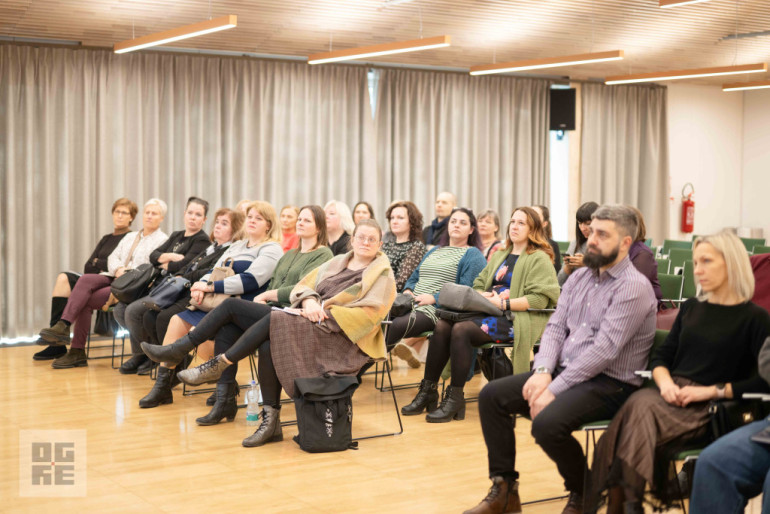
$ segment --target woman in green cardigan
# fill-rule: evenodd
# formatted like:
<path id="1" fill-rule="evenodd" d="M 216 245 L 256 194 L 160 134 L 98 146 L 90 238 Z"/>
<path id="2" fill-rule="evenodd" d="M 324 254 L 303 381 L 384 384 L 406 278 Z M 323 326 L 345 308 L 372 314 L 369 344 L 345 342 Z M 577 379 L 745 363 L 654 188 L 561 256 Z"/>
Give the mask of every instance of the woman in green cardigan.
<path id="1" fill-rule="evenodd" d="M 444 422 L 464 418 L 465 406 L 463 388 L 475 354 L 473 348 L 489 343 L 515 340 L 512 356 L 514 373 L 528 371 L 530 351 L 542 333 L 548 320 L 548 313 L 528 312 L 528 309 L 543 309 L 555 307 L 560 291 L 553 263 L 553 251 L 545 236 L 539 215 L 528 206 L 514 209 L 507 229 L 506 246 L 492 255 L 489 263 L 475 279 L 473 286 L 493 304 L 506 312 L 506 316 L 481 316 L 465 321 L 453 323 L 442 319 L 436 324 L 428 353 L 424 378 L 413 402 L 402 408 L 403 415 L 416 415 L 427 409 L 426 421 L 431 422 Z M 441 404 L 437 408 L 438 400 L 437 382 L 446 363 L 451 360 L 451 385 L 446 388 Z"/>

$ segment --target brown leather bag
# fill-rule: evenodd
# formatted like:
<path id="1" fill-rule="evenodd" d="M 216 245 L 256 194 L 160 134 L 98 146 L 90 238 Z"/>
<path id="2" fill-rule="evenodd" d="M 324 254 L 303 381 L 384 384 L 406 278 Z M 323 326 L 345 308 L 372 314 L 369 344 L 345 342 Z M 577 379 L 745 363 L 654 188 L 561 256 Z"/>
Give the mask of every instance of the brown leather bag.
<path id="1" fill-rule="evenodd" d="M 234 295 L 222 293 L 206 292 L 200 304 L 195 304 L 192 299 L 187 310 L 199 310 L 205 312 L 209 312 L 217 307 L 227 299 Z M 210 283 L 223 280 L 228 277 L 235 275 L 233 268 L 233 263 L 232 259 L 227 259 L 222 265 L 213 269 L 209 279 Z"/>
<path id="2" fill-rule="evenodd" d="M 656 329 L 664 330 L 668 330 L 670 331 L 679 313 L 680 308 L 675 306 L 675 304 L 671 301 L 669 307 L 661 304 L 656 315 Z"/>

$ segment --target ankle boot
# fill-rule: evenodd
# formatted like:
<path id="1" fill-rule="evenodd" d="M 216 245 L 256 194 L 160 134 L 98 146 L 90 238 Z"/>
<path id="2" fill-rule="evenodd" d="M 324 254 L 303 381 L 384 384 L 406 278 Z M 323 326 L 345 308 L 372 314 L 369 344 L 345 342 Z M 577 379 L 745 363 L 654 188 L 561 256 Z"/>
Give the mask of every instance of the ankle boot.
<path id="1" fill-rule="evenodd" d="M 46 328 L 40 331 L 40 337 L 52 345 L 56 345 L 69 344 L 70 340 L 70 325 L 67 325 L 63 320 L 59 320 L 55 325 L 49 328 Z"/>
<path id="2" fill-rule="evenodd" d="M 437 408 L 438 401 L 437 382 L 425 379 L 422 379 L 419 390 L 416 396 L 410 404 L 403 407 L 402 406 L 401 413 L 406 416 L 413 415 L 421 414 L 426 408 L 429 413 Z"/>
<path id="3" fill-rule="evenodd" d="M 187 354 L 182 362 L 177 365 L 174 369 L 175 372 L 172 376 L 170 386 L 172 389 L 181 383 L 181 381 L 178 376 L 179 373 L 184 370 L 189 366 L 193 359 L 192 355 Z M 210 406 L 214 406 L 216 395 L 215 391 L 207 400 L 206 405 Z"/>
<path id="4" fill-rule="evenodd" d="M 514 480 L 508 480 L 499 476 L 492 477 L 493 484 L 486 498 L 481 501 L 476 507 L 465 511 L 463 514 L 491 514 L 514 513 L 521 513 L 522 509 L 518 491 L 518 482 Z"/>
<path id="5" fill-rule="evenodd" d="M 187 369 L 179 373 L 179 379 L 186 384 L 191 385 L 200 385 L 206 383 L 215 383 L 220 377 L 225 369 L 230 366 L 224 359 L 224 355 L 220 354 L 197 367 L 193 368 Z"/>
<path id="6" fill-rule="evenodd" d="M 262 419 L 261 424 L 254 434 L 243 440 L 242 445 L 245 447 L 255 447 L 263 445 L 268 442 L 283 441 L 282 427 L 280 421 L 280 410 L 268 405 L 264 405 L 263 409 L 260 414 Z"/>
<path id="7" fill-rule="evenodd" d="M 236 398 L 238 391 L 238 387 L 237 383 L 218 383 L 216 387 L 216 400 L 214 405 L 210 412 L 205 416 L 196 419 L 197 424 L 203 426 L 208 426 L 218 424 L 222 419 L 226 417 L 228 422 L 232 422 L 237 414 L 238 408 Z"/>
<path id="8" fill-rule="evenodd" d="M 140 408 L 153 408 L 163 404 L 168 404 L 173 403 L 173 395 L 171 389 L 171 383 L 172 375 L 176 372 L 172 369 L 159 366 L 157 376 L 153 387 L 147 395 L 139 401 Z"/>
<path id="9" fill-rule="evenodd" d="M 163 346 L 151 344 L 147 342 L 142 342 L 140 346 L 145 355 L 155 362 L 165 362 L 171 366 L 175 366 L 182 362 L 187 354 L 198 345 L 191 341 L 189 335 L 185 335 L 172 344 Z"/>
<path id="10" fill-rule="evenodd" d="M 455 386 L 448 386 L 444 392 L 441 404 L 438 409 L 428 413 L 426 417 L 426 421 L 432 423 L 442 423 L 451 421 L 452 419 L 459 420 L 463 420 L 465 416 L 465 402 L 463 389 Z"/>

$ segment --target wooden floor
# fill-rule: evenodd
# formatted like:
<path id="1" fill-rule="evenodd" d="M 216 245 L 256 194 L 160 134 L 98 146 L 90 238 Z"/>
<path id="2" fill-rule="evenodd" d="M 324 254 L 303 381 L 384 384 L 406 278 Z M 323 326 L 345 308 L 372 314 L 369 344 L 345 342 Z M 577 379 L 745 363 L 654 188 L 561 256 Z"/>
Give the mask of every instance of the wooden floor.
<path id="1" fill-rule="evenodd" d="M 242 408 L 234 422 L 207 427 L 196 426 L 195 418 L 209 411 L 204 402 L 207 395 L 182 396 L 181 386 L 174 390 L 174 403 L 152 409 L 140 409 L 137 402 L 153 385 L 148 377 L 122 375 L 110 368 L 110 360 L 91 360 L 87 368 L 52 370 L 50 361 L 34 362 L 31 357 L 40 347 L 5 347 L 0 352 L 0 384 L 4 398 L 0 415 L 0 512 L 108 512 L 112 511 L 221 512 L 421 512 L 461 512 L 481 501 L 488 489 L 486 450 L 481 434 L 476 402 L 468 404 L 466 419 L 445 424 L 427 424 L 423 416 L 405 417 L 403 435 L 362 441 L 359 450 L 324 454 L 305 454 L 291 439 L 297 427 L 286 427 L 284 441 L 259 448 L 243 448 L 240 441 L 255 430 L 247 426 Z M 19 493 L 19 431 L 23 429 L 87 429 L 87 495 L 82 498 L 20 498 Z M 553 464 L 531 440 L 529 422 L 521 420 L 516 429 L 519 451 L 520 491 L 523 501 L 563 494 L 562 483 Z M 375 390 L 369 375 L 354 396 L 354 437 L 399 429 L 390 395 Z M 416 382 L 422 377 L 422 368 L 416 371 L 397 364 L 393 376 L 395 383 Z M 525 507 L 524 513 L 560 513 L 565 501 L 561 500 Z M 416 389 L 396 391 L 400 407 L 412 400 Z M 484 380 L 476 376 L 466 389 L 466 396 L 475 396 Z M 242 366 L 237 377 L 242 384 L 251 379 L 248 366 Z M 294 406 L 283 406 L 283 419 L 294 419 Z"/>

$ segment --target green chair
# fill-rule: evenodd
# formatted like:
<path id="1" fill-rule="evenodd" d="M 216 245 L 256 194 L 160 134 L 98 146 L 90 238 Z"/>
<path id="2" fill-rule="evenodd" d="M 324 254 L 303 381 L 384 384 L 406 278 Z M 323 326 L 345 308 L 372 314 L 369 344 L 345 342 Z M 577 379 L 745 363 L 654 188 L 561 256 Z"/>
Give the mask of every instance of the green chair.
<path id="1" fill-rule="evenodd" d="M 564 253 L 568 251 L 569 246 L 569 242 L 558 241 L 555 243 L 557 243 L 560 253 Z"/>
<path id="2" fill-rule="evenodd" d="M 760 246 L 765 245 L 766 240 L 763 238 L 740 238 L 744 244 L 748 252 L 751 252 L 755 246 Z"/>
<path id="3" fill-rule="evenodd" d="M 661 252 L 662 255 L 668 255 L 671 249 L 673 248 L 688 249 L 692 249 L 692 241 L 682 241 L 665 239 L 663 244 Z"/>
<path id="4" fill-rule="evenodd" d="M 668 274 L 669 272 L 670 267 L 670 263 L 669 259 L 663 258 L 656 258 L 657 266 L 658 270 L 658 274 Z"/>
<path id="5" fill-rule="evenodd" d="M 764 254 L 770 254 L 770 246 L 759 245 L 755 245 L 752 251 L 753 255 Z"/>
<path id="6" fill-rule="evenodd" d="M 681 300 L 681 296 L 683 279 L 683 275 L 659 274 L 658 277 L 660 284 L 663 300 L 669 300 L 674 302 L 678 302 Z"/>
<path id="7" fill-rule="evenodd" d="M 697 295 L 697 291 L 694 276 L 694 268 L 693 261 L 689 260 L 684 262 L 683 269 L 683 279 L 682 292 L 681 296 L 683 300 L 686 299 L 693 298 Z"/>
<path id="8" fill-rule="evenodd" d="M 650 248 L 652 248 L 653 244 L 653 239 L 651 238 L 649 238 L 645 240 L 645 244 Z"/>
<path id="9" fill-rule="evenodd" d="M 669 273 L 675 273 L 677 267 L 678 268 L 683 267 L 685 261 L 689 260 L 692 261 L 693 259 L 693 250 L 691 249 L 672 248 L 669 253 L 669 257 L 670 265 Z"/>

